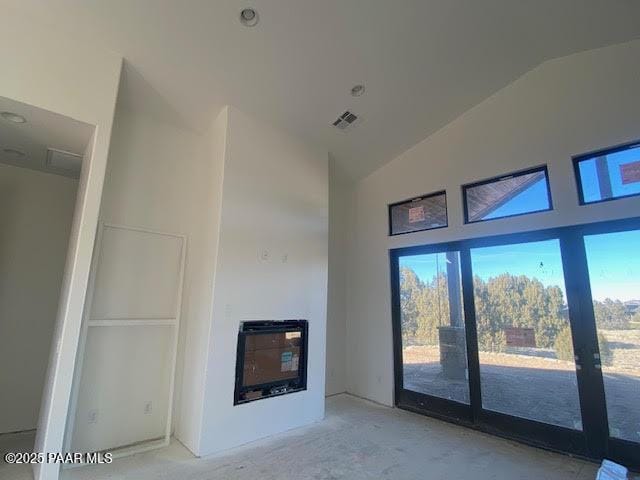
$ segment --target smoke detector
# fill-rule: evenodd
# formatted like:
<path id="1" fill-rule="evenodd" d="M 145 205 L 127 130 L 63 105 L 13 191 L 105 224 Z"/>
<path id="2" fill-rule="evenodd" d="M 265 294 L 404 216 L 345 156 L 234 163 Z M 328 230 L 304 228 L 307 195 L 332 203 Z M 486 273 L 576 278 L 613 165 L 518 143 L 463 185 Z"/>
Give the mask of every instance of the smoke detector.
<path id="1" fill-rule="evenodd" d="M 365 90 L 365 86 L 363 84 L 359 84 L 352 87 L 350 92 L 352 96 L 357 97 L 361 96 L 364 94 Z"/>
<path id="2" fill-rule="evenodd" d="M 241 24 L 248 27 L 252 27 L 256 25 L 259 21 L 259 17 L 257 11 L 252 8 L 244 8 L 240 13 L 240 20 Z"/>
<path id="3" fill-rule="evenodd" d="M 358 121 L 359 117 L 355 114 L 347 110 L 336 119 L 332 124 L 335 127 L 341 130 L 344 130 L 353 125 Z"/>

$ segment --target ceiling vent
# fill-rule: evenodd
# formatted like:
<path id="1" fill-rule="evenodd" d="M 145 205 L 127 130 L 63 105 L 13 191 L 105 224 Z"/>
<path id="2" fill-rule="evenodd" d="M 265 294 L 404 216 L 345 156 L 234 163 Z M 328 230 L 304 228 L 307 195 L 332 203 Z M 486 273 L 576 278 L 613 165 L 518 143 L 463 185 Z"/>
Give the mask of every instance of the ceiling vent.
<path id="1" fill-rule="evenodd" d="M 333 122 L 333 126 L 341 130 L 344 130 L 351 126 L 355 124 L 359 117 L 353 113 L 347 110 L 341 115 Z"/>
<path id="2" fill-rule="evenodd" d="M 82 163 L 82 156 L 77 154 L 52 148 L 47 149 L 46 165 L 47 169 L 71 176 L 77 176 L 79 175 Z"/>

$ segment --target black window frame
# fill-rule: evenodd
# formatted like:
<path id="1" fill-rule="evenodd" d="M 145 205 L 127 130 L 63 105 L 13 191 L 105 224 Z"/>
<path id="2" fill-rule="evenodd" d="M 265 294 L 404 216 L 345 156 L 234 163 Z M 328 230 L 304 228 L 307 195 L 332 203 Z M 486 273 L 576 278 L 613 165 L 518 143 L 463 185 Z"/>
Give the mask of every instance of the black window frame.
<path id="1" fill-rule="evenodd" d="M 589 235 L 640 230 L 640 216 L 589 223 L 573 224 L 536 230 L 472 237 L 441 242 L 389 249 L 391 318 L 394 370 L 394 405 L 399 408 L 526 444 L 599 462 L 606 457 L 628 466 L 631 470 L 640 472 L 640 442 L 611 437 L 608 428 L 608 417 L 603 380 L 599 364 L 599 357 L 582 348 L 586 344 L 594 345 L 593 353 L 599 354 L 599 350 L 584 238 Z M 560 243 L 567 302 L 574 316 L 571 321 L 572 337 L 576 359 L 576 370 L 583 427 L 581 431 L 483 408 L 481 377 L 477 330 L 471 250 L 475 248 L 550 240 L 558 239 Z M 465 322 L 470 404 L 404 389 L 399 264 L 400 257 L 437 253 L 459 251 L 461 264 L 463 307 Z"/>
<path id="2" fill-rule="evenodd" d="M 627 150 L 634 148 L 640 148 L 640 140 L 635 140 L 637 141 L 630 142 L 585 153 L 573 156 L 572 159 L 575 179 L 578 196 L 579 205 L 583 206 L 606 202 L 633 197 L 640 196 L 640 192 L 638 193 L 615 196 L 608 198 L 587 202 L 584 198 L 584 191 L 581 178 L 579 164 L 584 161 L 589 160 L 595 157 L 612 154 Z"/>
<path id="3" fill-rule="evenodd" d="M 411 198 L 389 204 L 388 205 L 388 236 L 393 236 L 404 235 L 418 232 L 441 229 L 449 227 L 448 218 L 448 211 L 447 194 L 445 189 L 443 189 L 438 191 L 422 195 L 415 196 Z M 445 224 L 433 227 L 423 228 L 406 232 L 393 232 L 392 212 L 392 208 L 402 205 L 410 203 L 417 200 L 423 200 L 434 197 L 441 196 L 439 195 L 444 195 L 445 220 Z"/>
<path id="4" fill-rule="evenodd" d="M 552 211 L 554 210 L 548 167 L 544 164 L 539 166 L 517 171 L 502 175 L 474 182 L 461 185 L 464 219 L 464 224 L 472 224 L 503 219 Z M 467 197 L 467 191 L 468 189 L 516 177 L 539 172 L 544 172 L 545 179 L 547 190 L 548 208 L 529 211 L 526 212 L 486 219 L 470 220 L 469 215 Z"/>
<path id="5" fill-rule="evenodd" d="M 273 397 L 307 390 L 309 321 L 301 319 L 297 320 L 249 321 L 241 323 L 237 339 L 235 377 L 234 400 L 233 406 L 240 405 Z M 300 354 L 298 370 L 298 377 L 289 379 L 275 380 L 262 384 L 244 385 L 244 367 L 246 339 L 250 336 L 255 335 L 277 333 L 287 333 L 290 332 L 301 332 Z M 255 390 L 263 390 L 264 394 L 260 397 L 248 399 L 242 398 L 246 393 Z"/>

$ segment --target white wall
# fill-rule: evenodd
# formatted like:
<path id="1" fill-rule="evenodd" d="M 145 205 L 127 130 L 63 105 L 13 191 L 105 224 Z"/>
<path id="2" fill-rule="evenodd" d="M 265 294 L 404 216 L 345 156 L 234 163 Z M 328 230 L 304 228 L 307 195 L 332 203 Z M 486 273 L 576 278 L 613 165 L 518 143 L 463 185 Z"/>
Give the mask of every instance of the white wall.
<path id="1" fill-rule="evenodd" d="M 429 137 L 358 183 L 354 199 L 356 222 L 353 241 L 350 246 L 349 297 L 347 331 L 347 388 L 349 392 L 389 405 L 393 403 L 393 365 L 388 250 L 395 247 L 439 242 L 449 240 L 640 215 L 640 198 L 632 198 L 588 206 L 579 206 L 571 159 L 574 155 L 640 138 L 640 94 L 638 81 L 640 77 L 640 41 L 625 44 L 586 52 L 546 62 L 469 111 L 435 134 Z M 463 225 L 460 185 L 540 164 L 548 164 L 555 211 L 470 225 Z M 388 238 L 387 203 L 446 188 L 450 226 L 445 229 Z"/>
<path id="2" fill-rule="evenodd" d="M 90 285 L 89 299 L 90 306 L 85 312 L 81 361 L 77 365 L 77 391 L 73 399 L 74 423 L 69 425 L 70 443 L 69 451 L 104 451 L 150 440 L 158 440 L 168 445 L 168 417 L 174 374 L 176 339 L 178 334 L 185 238 L 180 236 L 122 226 L 106 225 L 100 229 L 95 256 L 94 278 Z"/>
<path id="3" fill-rule="evenodd" d="M 218 248 L 222 199 L 222 184 L 227 137 L 228 117 L 228 107 L 220 111 L 209 130 L 207 152 L 209 159 L 209 169 L 203 171 L 202 175 L 208 182 L 208 194 L 205 201 L 199 207 L 205 216 L 201 223 L 204 228 L 203 242 L 208 247 L 205 253 L 200 257 L 199 264 L 201 268 L 198 283 L 198 295 L 193 288 L 194 282 L 185 297 L 197 300 L 188 315 L 184 315 L 181 331 L 180 360 L 178 367 L 177 398 L 176 407 L 175 436 L 194 453 L 199 452 L 203 418 L 205 382 L 211 324 L 211 316 L 213 285 L 216 268 L 216 255 Z"/>
<path id="4" fill-rule="evenodd" d="M 234 109 L 223 109 L 204 135 L 183 128 L 172 119 L 165 105 L 139 105 L 123 92 L 118 102 L 101 212 L 102 222 L 184 234 L 188 240 L 175 396 L 174 423 L 176 437 L 198 455 L 233 445 L 224 440 L 240 443 L 322 418 L 323 412 L 325 346 L 328 197 L 327 153 L 307 146 L 296 139 L 251 119 Z M 227 428 L 219 422 L 224 409 L 212 415 L 219 388 L 204 390 L 218 380 L 210 378 L 213 371 L 232 378 L 227 392 L 232 406 L 237 320 L 243 315 L 252 318 L 309 318 L 312 322 L 312 346 L 309 373 L 309 392 L 281 399 L 285 408 L 305 403 L 299 414 L 284 422 L 270 420 L 253 436 L 245 428 L 240 439 L 218 435 Z M 82 381 L 93 387 L 81 386 L 78 414 L 79 425 L 74 433 L 73 448 L 87 448 L 82 443 L 102 446 L 100 438 L 117 439 L 117 423 L 104 419 L 100 429 L 88 424 L 85 410 L 100 400 L 92 397 L 83 402 L 82 392 L 100 388 L 100 375 L 85 375 Z M 123 344 L 121 337 L 112 335 L 90 339 L 83 360 L 93 369 L 101 367 L 94 359 L 109 351 L 118 351 L 118 358 L 129 358 L 133 362 L 137 352 Z M 239 311 L 232 326 L 221 320 L 212 324 L 212 298 L 232 297 L 248 290 L 264 292 L 252 302 L 238 302 Z M 287 252 L 291 260 L 286 264 L 257 264 L 259 245 L 273 249 L 273 259 Z M 227 349 L 229 333 L 232 339 L 233 359 L 217 360 L 219 350 L 210 340 L 224 342 Z M 158 364 L 146 374 L 160 380 L 162 367 Z M 266 275 L 270 289 L 255 287 L 261 275 Z M 139 422 L 139 440 L 148 435 L 148 425 Z M 237 210 L 248 225 L 237 225 L 233 219 Z M 236 277 L 234 271 L 249 271 L 248 279 Z M 162 101 L 151 92 L 147 92 L 151 103 Z M 222 221 L 223 191 L 226 219 Z M 137 90 L 151 88 L 138 84 Z M 113 432 L 103 432 L 111 424 Z M 216 268 L 223 262 L 225 269 Z M 214 275 L 217 281 L 214 295 Z"/>
<path id="5" fill-rule="evenodd" d="M 327 340 L 326 383 L 326 395 L 332 395 L 346 391 L 346 372 L 345 368 L 346 354 L 346 324 L 347 290 L 348 236 L 351 231 L 352 212 L 351 207 L 352 203 L 351 198 L 353 183 L 335 164 L 330 158 L 329 191 L 329 234 L 328 259 Z"/>
<path id="6" fill-rule="evenodd" d="M 2 1 L 4 25 L 0 32 L 0 54 L 3 70 L 0 76 L 0 95 L 58 113 L 96 126 L 96 132 L 85 162 L 80 181 L 56 324 L 52 349 L 40 416 L 36 451 L 61 452 L 71 388 L 73 371 L 99 208 L 121 66 L 121 58 L 111 52 L 95 47 L 89 39 L 63 35 L 55 25 L 44 25 L 17 13 L 10 3 Z M 35 467 L 37 478 L 56 479 L 60 467 L 54 464 Z"/>
<path id="7" fill-rule="evenodd" d="M 206 342 L 210 317 L 212 262 L 215 245 L 212 230 L 215 221 L 215 172 L 213 168 L 211 138 L 186 129 L 173 121 L 162 106 L 132 104 L 128 95 L 121 95 L 118 101 L 100 216 L 101 222 L 185 235 L 187 239 L 185 275 L 181 316 L 180 344 L 173 425 L 181 438 L 181 431 L 196 428 L 191 422 L 190 410 L 195 407 L 188 395 L 184 409 L 181 405 L 182 388 L 202 388 L 203 379 L 191 375 L 181 376 L 185 355 L 204 366 Z M 83 403 L 83 393 L 100 389 L 102 377 L 87 373 L 81 382 L 77 425 L 73 440 L 74 448 L 86 449 L 88 445 L 122 446 L 123 441 L 129 442 L 147 440 L 163 421 L 163 417 L 157 416 L 151 425 L 142 410 L 133 406 L 131 414 L 137 421 L 128 423 L 129 433 L 124 437 L 117 434 L 122 425 L 110 420 L 109 415 L 129 414 L 114 407 L 120 401 L 145 390 L 156 393 L 157 397 L 146 399 L 154 403 L 154 412 L 160 412 L 165 404 L 167 366 L 164 355 L 168 344 L 164 337 L 147 345 L 149 356 L 159 356 L 163 360 L 136 369 L 137 375 L 155 379 L 135 387 L 127 386 L 127 392 L 106 392 L 100 397 L 87 397 Z M 88 344 L 83 356 L 88 371 L 103 368 L 94 360 L 111 351 L 134 365 L 139 363 L 140 349 L 120 335 L 96 333 Z M 86 410 L 99 402 L 106 411 L 99 428 L 87 422 Z M 152 92 L 146 92 L 153 102 L 161 102 Z M 157 327 L 140 327 L 149 329 L 148 333 L 153 335 Z M 139 88 L 151 88 L 140 84 Z M 92 309 L 96 308 L 94 299 Z"/>
<path id="8" fill-rule="evenodd" d="M 251 119 L 234 109 L 223 109 L 204 135 L 187 130 L 174 121 L 165 105 L 141 105 L 124 92 L 118 101 L 100 219 L 106 223 L 119 224 L 186 235 L 188 240 L 174 414 L 175 436 L 197 455 L 230 446 L 223 440 L 242 442 L 319 419 L 323 414 L 325 344 L 328 195 L 327 153 L 307 146 L 296 139 Z M 205 387 L 217 381 L 208 376 L 215 371 L 232 378 L 227 393 L 232 403 L 237 322 L 231 327 L 223 321 L 211 323 L 212 298 L 232 297 L 246 290 L 257 290 L 250 281 L 266 273 L 271 290 L 262 288 L 263 294 L 251 304 L 245 300 L 238 314 L 254 318 L 309 318 L 312 323 L 312 345 L 309 373 L 309 392 L 282 399 L 283 408 L 305 403 L 299 414 L 284 422 L 270 420 L 253 436 L 245 428 L 240 439 L 217 435 L 227 427 L 218 423 L 223 410 L 212 415 L 212 402 L 217 402 L 218 387 L 205 393 Z M 82 381 L 93 387 L 81 386 L 77 426 L 73 442 L 74 448 L 87 448 L 82 444 L 103 445 L 98 437 L 117 440 L 117 424 L 105 418 L 100 429 L 88 424 L 85 410 L 100 400 L 92 397 L 83 402 L 82 391 L 98 390 L 101 376 L 85 375 Z M 136 359 L 137 351 L 127 347 L 116 334 L 89 340 L 83 357 L 89 368 L 101 368 L 94 360 L 109 351 L 118 351 L 118 358 Z M 274 259 L 286 251 L 291 259 L 287 264 L 257 265 L 259 244 L 273 250 Z M 234 357 L 219 363 L 217 355 L 220 350 L 210 340 L 226 342 L 230 332 Z M 246 231 L 247 225 L 238 226 L 233 219 L 237 209 L 254 232 Z M 160 380 L 162 367 L 159 363 L 146 374 Z M 139 422 L 139 440 L 148 435 L 148 425 Z M 234 271 L 250 271 L 249 280 L 237 278 Z M 151 103 L 162 102 L 153 92 L 146 92 Z M 226 221 L 221 222 L 224 190 Z M 272 276 L 281 277 L 284 281 L 272 282 Z M 138 84 L 137 91 L 151 87 Z M 218 280 L 214 294 L 214 274 Z M 111 424 L 113 432 L 103 432 Z"/>
<path id="9" fill-rule="evenodd" d="M 291 136 L 230 107 L 226 142 L 220 232 L 213 296 L 213 318 L 209 341 L 202 433 L 197 454 L 203 455 L 229 448 L 321 419 L 324 413 L 327 288 L 328 210 L 328 155 L 326 151 L 310 146 Z M 308 389 L 304 391 L 233 407 L 237 333 L 241 320 L 305 318 L 309 320 Z M 269 259 L 262 261 L 258 252 L 269 251 Z"/>
<path id="10" fill-rule="evenodd" d="M 54 328 L 78 182 L 71 178 L 0 164 L 0 433 L 28 430 L 36 428 Z"/>
<path id="11" fill-rule="evenodd" d="M 86 342 L 86 352 L 90 353 L 83 362 L 81 385 L 70 451 L 87 452 L 104 451 L 144 441 L 162 439 L 165 434 L 170 380 L 174 327 L 169 325 L 115 325 L 89 327 Z M 145 407 L 150 402 L 149 412 L 145 414 Z"/>

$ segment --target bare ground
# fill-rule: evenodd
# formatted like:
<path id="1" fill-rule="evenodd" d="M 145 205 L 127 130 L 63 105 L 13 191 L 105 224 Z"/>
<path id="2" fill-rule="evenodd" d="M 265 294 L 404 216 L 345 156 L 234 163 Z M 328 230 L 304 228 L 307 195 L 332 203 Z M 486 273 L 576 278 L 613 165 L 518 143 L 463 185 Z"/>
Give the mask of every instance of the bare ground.
<path id="1" fill-rule="evenodd" d="M 541 349 L 506 353 L 480 352 L 482 400 L 484 408 L 526 418 L 576 429 L 582 428 L 574 363 L 555 359 L 553 351 Z M 613 355 L 612 365 L 603 367 L 603 375 L 611 435 L 640 443 L 640 330 L 603 331 L 609 342 Z M 438 345 L 424 346 L 409 346 L 403 350 L 404 368 L 404 388 L 464 403 L 469 403 L 468 383 L 464 380 L 454 380 L 442 377 Z"/>

